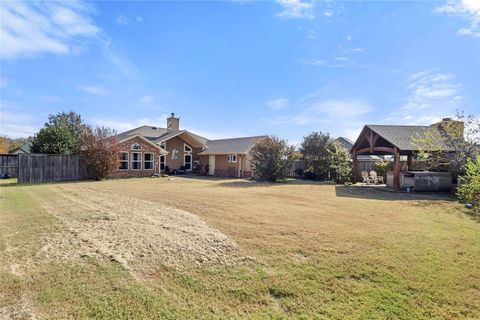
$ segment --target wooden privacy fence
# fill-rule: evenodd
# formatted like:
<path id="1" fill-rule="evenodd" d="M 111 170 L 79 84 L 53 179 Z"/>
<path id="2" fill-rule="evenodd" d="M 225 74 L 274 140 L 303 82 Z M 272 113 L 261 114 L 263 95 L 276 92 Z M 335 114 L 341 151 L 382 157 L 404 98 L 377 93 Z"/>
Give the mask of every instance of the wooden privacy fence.
<path id="1" fill-rule="evenodd" d="M 89 177 L 87 170 L 79 156 L 75 155 L 61 155 L 39 154 L 18 154 L 18 183 L 34 183 L 39 182 L 62 181 L 82 180 Z"/>
<path id="2" fill-rule="evenodd" d="M 18 155 L 14 154 L 1 154 L 0 157 L 0 178 L 6 177 L 17 178 L 18 176 Z"/>

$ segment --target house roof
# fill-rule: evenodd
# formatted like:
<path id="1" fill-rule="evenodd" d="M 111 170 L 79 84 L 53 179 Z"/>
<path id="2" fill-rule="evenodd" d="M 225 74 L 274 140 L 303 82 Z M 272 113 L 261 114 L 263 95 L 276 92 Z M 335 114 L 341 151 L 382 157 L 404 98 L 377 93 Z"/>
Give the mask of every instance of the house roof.
<path id="1" fill-rule="evenodd" d="M 19 151 L 23 151 L 25 153 L 31 153 L 32 143 L 30 142 L 29 142 L 22 144 L 23 145 L 17 147 L 12 150 L 11 149 L 11 153 L 13 153 Z"/>
<path id="2" fill-rule="evenodd" d="M 349 139 L 345 137 L 339 137 L 334 140 L 334 141 L 339 143 L 346 148 L 346 149 L 350 151 L 353 146 L 354 142 Z"/>
<path id="3" fill-rule="evenodd" d="M 435 126 L 420 126 L 398 125 L 366 125 L 365 127 L 370 129 L 395 146 L 404 151 L 418 151 L 421 147 L 420 143 L 416 139 L 424 137 L 428 133 L 433 134 L 432 138 L 439 142 L 440 146 L 443 150 L 450 150 L 441 134 Z"/>
<path id="4" fill-rule="evenodd" d="M 228 139 L 210 140 L 207 143 L 207 149 L 199 154 L 201 155 L 227 154 L 244 154 L 249 152 L 249 151 L 257 141 L 265 138 L 268 136 L 252 136 L 250 137 L 232 138 Z"/>
<path id="5" fill-rule="evenodd" d="M 183 133 L 187 133 L 202 144 L 205 145 L 208 139 L 192 133 L 186 130 L 178 130 L 172 131 L 165 128 L 158 127 L 154 126 L 145 125 L 122 133 L 121 133 L 116 136 L 119 141 L 124 140 L 132 136 L 139 135 L 154 143 L 160 143 L 164 141 L 168 140 L 179 135 Z"/>

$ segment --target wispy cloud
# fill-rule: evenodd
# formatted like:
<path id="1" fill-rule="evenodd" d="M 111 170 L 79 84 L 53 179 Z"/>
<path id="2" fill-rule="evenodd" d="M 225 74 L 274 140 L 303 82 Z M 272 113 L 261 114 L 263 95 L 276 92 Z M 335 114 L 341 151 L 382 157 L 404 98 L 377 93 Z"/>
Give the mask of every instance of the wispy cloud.
<path id="1" fill-rule="evenodd" d="M 315 19 L 314 10 L 315 5 L 313 1 L 293 0 L 277 0 L 277 3 L 281 6 L 283 10 L 278 15 L 279 17 L 287 19 Z"/>
<path id="2" fill-rule="evenodd" d="M 407 93 L 406 97 L 400 100 L 404 103 L 396 111 L 389 114 L 383 120 L 391 123 L 415 125 L 425 125 L 433 123 L 443 117 L 452 116 L 463 99 L 460 93 L 462 86 L 454 81 L 455 77 L 451 74 L 435 72 L 430 70 L 426 70 L 411 75 L 407 77 L 407 85 L 406 87 Z"/>
<path id="3" fill-rule="evenodd" d="M 93 125 L 98 126 L 105 126 L 114 129 L 118 132 L 122 132 L 144 125 L 149 125 L 161 127 L 165 127 L 167 116 L 168 115 L 164 114 L 159 117 L 150 118 L 146 117 L 126 120 L 122 119 L 108 118 L 92 118 L 90 121 Z"/>
<path id="4" fill-rule="evenodd" d="M 0 8 L 2 15 L 0 26 L 0 58 L 5 59 L 14 59 L 20 57 L 30 57 L 42 53 L 69 54 L 78 52 L 81 40 L 87 38 L 95 36 L 99 32 L 99 28 L 92 22 L 91 17 L 95 11 L 91 6 L 81 2 L 75 1 L 53 2 L 35 2 L 1 1 Z"/>
<path id="5" fill-rule="evenodd" d="M 140 73 L 135 65 L 130 60 L 125 52 L 119 48 L 115 47 L 110 38 L 106 38 L 105 40 L 102 40 L 103 46 L 103 51 L 106 58 L 117 67 L 122 72 L 124 76 L 131 80 L 135 80 L 140 77 Z"/>
<path id="6" fill-rule="evenodd" d="M 84 85 L 86 86 L 81 86 L 79 89 L 87 93 L 94 95 L 102 96 L 108 94 L 108 91 L 101 86 L 99 85 Z"/>
<path id="7" fill-rule="evenodd" d="M 139 102 L 144 103 L 152 103 L 154 100 L 153 96 L 149 95 L 145 95 L 139 98 Z"/>
<path id="8" fill-rule="evenodd" d="M 460 17 L 468 21 L 470 26 L 461 28 L 457 31 L 457 34 L 462 35 L 470 35 L 476 37 L 480 37 L 480 1 L 476 0 L 461 0 L 457 1 L 450 1 L 440 6 L 435 8 L 434 13 L 441 13 Z"/>
<path id="9" fill-rule="evenodd" d="M 289 105 L 289 100 L 285 98 L 276 98 L 278 99 L 274 99 L 267 101 L 266 106 L 267 104 L 267 107 L 273 110 L 281 110 L 287 108 Z"/>
<path id="10" fill-rule="evenodd" d="M 12 102 L 1 100 L 0 103 L 1 114 L 0 119 L 0 134 L 13 138 L 25 137 L 32 136 L 41 126 L 37 116 L 32 114 L 28 112 L 22 111 L 22 108 L 18 107 Z"/>
<path id="11" fill-rule="evenodd" d="M 304 97 L 294 104 L 299 113 L 286 116 L 282 116 L 274 118 L 269 122 L 272 124 L 283 124 L 287 123 L 300 126 L 309 124 L 328 123 L 333 123 L 339 120 L 344 121 L 352 121 L 363 115 L 367 114 L 373 111 L 375 109 L 370 104 L 363 100 L 358 98 L 342 99 L 325 99 L 323 95 L 319 93 L 314 93 Z"/>
<path id="12" fill-rule="evenodd" d="M 115 18 L 115 22 L 121 25 L 125 26 L 129 26 L 133 24 L 134 23 L 139 23 L 143 22 L 143 17 L 139 16 L 140 15 L 121 14 Z"/>

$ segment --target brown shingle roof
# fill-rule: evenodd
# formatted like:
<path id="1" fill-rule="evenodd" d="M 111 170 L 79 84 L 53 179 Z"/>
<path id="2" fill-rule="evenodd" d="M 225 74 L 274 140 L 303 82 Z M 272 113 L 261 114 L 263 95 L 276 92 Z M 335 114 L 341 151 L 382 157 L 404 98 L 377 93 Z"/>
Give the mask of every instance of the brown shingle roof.
<path id="1" fill-rule="evenodd" d="M 228 139 L 210 140 L 207 143 L 207 149 L 199 154 L 201 155 L 226 154 L 244 154 L 249 152 L 249 151 L 257 141 L 265 138 L 268 136 L 252 136 L 250 137 L 232 138 Z"/>
<path id="2" fill-rule="evenodd" d="M 208 139 L 192 133 L 186 130 L 169 131 L 165 128 L 163 128 L 152 126 L 145 125 L 119 134 L 117 136 L 118 141 L 123 140 L 131 136 L 140 135 L 153 142 L 156 143 L 167 140 L 178 135 L 182 133 L 187 132 L 200 142 L 205 145 Z"/>
<path id="3" fill-rule="evenodd" d="M 416 139 L 424 137 L 427 132 L 431 132 L 433 139 L 438 142 L 442 149 L 446 151 L 451 150 L 447 145 L 444 139 L 437 128 L 434 126 L 419 126 L 397 125 L 366 125 L 366 126 L 389 142 L 403 151 L 418 151 L 421 146 Z"/>

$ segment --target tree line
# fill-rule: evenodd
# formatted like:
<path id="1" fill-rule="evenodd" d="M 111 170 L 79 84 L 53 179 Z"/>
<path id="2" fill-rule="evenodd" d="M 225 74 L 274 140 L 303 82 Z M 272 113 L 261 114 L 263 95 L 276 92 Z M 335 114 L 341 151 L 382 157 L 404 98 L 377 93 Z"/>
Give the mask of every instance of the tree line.
<path id="1" fill-rule="evenodd" d="M 311 180 L 316 180 L 331 181 L 337 183 L 343 183 L 352 181 L 352 171 L 349 151 L 340 143 L 332 139 L 328 133 L 318 132 L 313 132 L 303 138 L 298 152 L 293 145 L 289 145 L 287 141 L 276 136 L 270 136 L 257 142 L 250 151 L 252 158 L 251 162 L 255 171 L 256 178 L 263 181 L 275 182 L 286 178 L 288 175 L 295 161 L 300 159 L 305 162 L 306 170 L 297 169 L 295 173 L 298 177 L 302 177 Z"/>

